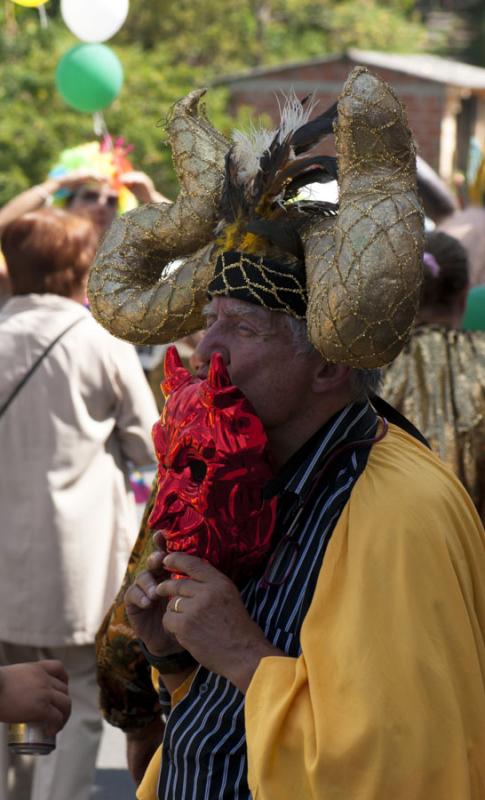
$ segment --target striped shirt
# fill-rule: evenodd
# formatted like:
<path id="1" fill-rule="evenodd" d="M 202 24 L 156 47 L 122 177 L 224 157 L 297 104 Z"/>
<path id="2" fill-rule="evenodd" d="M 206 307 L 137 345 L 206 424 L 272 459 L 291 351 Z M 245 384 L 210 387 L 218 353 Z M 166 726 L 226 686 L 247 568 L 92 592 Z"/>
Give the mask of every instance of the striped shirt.
<path id="1" fill-rule="evenodd" d="M 300 630 L 312 598 L 328 542 L 354 484 L 365 467 L 371 444 L 368 440 L 376 436 L 377 416 L 368 403 L 354 403 L 344 408 L 328 422 L 295 454 L 266 488 L 266 495 L 278 495 L 278 509 L 274 548 L 264 573 L 253 578 L 243 587 L 241 597 L 250 615 L 260 626 L 271 643 L 292 658 L 301 655 Z M 226 679 L 200 666 L 186 696 L 169 712 L 163 743 L 163 754 L 158 796 L 162 800 L 250 800 L 251 796 L 247 781 L 247 758 L 244 719 L 244 695 Z M 169 695 L 161 690 L 162 706 L 170 710 Z"/>

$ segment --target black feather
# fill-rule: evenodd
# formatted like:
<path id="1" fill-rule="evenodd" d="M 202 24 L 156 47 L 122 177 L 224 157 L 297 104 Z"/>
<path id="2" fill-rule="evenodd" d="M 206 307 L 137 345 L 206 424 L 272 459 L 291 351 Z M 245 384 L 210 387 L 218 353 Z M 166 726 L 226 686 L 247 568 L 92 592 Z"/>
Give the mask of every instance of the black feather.
<path id="1" fill-rule="evenodd" d="M 229 222 L 234 222 L 238 217 L 246 215 L 248 212 L 247 202 L 245 196 L 244 187 L 240 182 L 236 165 L 233 158 L 233 148 L 226 154 L 225 165 L 225 178 L 220 201 L 220 210 L 222 218 Z"/>
<path id="2" fill-rule="evenodd" d="M 283 252 L 290 253 L 299 259 L 304 259 L 304 253 L 302 241 L 297 231 L 286 219 L 267 220 L 259 218 L 251 221 L 247 226 L 246 230 L 251 233 L 263 237 L 273 245 Z"/>
<path id="3" fill-rule="evenodd" d="M 295 155 L 299 155 L 300 153 L 304 152 L 317 143 L 325 136 L 333 132 L 333 124 L 337 116 L 337 101 L 334 104 L 320 115 L 306 123 L 296 130 L 291 137 L 291 142 Z"/>
<path id="4" fill-rule="evenodd" d="M 323 184 L 332 181 L 333 177 L 329 174 L 327 170 L 316 166 L 314 169 L 306 170 L 303 174 L 298 176 L 288 184 L 285 190 L 285 198 L 293 198 L 302 188 L 312 183 L 319 183 Z"/>
<path id="5" fill-rule="evenodd" d="M 305 201 L 299 201 L 293 204 L 293 207 L 299 212 L 303 214 L 309 214 L 313 216 L 335 216 L 338 212 L 339 204 L 323 201 L 303 200 Z"/>
<path id="6" fill-rule="evenodd" d="M 253 190 L 253 200 L 255 207 L 265 194 L 271 194 L 276 197 L 279 192 L 279 186 L 277 180 L 278 174 L 283 166 L 288 162 L 291 152 L 289 141 L 286 139 L 282 142 L 278 142 L 278 132 L 273 139 L 269 147 L 260 160 L 260 168 L 255 180 Z"/>
<path id="7" fill-rule="evenodd" d="M 322 169 L 327 171 L 329 175 L 329 181 L 337 178 L 337 163 L 336 158 L 328 156 L 309 156 L 309 157 L 292 161 L 282 172 L 282 176 L 284 180 L 298 176 L 306 171 L 311 167 L 318 166 Z"/>

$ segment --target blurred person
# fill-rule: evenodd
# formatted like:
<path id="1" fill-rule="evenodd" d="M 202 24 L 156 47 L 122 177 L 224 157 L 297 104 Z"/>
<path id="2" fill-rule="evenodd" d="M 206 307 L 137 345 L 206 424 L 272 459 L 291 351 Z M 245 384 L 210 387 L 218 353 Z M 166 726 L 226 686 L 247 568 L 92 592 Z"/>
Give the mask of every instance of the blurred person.
<path id="1" fill-rule="evenodd" d="M 471 496 L 483 520 L 485 520 L 485 336 L 484 332 L 460 330 L 460 326 L 466 306 L 469 286 L 469 267 L 467 251 L 456 238 L 438 230 L 425 234 L 424 271 L 419 311 L 412 335 L 403 350 L 384 373 L 382 396 L 417 426 L 439 457 L 453 469 Z"/>
<path id="2" fill-rule="evenodd" d="M 0 625 L 0 665 L 49 659 L 61 659 L 68 674 L 73 707 L 71 719 L 58 738 L 57 750 L 35 762 L 31 800 L 88 800 L 102 727 L 97 700 L 94 641 L 97 629 L 119 586 L 136 533 L 135 506 L 128 484 L 128 465 L 147 465 L 154 460 L 150 429 L 158 413 L 133 347 L 107 334 L 83 306 L 88 272 L 98 240 L 91 221 L 62 210 L 44 209 L 25 215 L 6 226 L 1 240 L 14 295 L 0 311 L 0 522 L 4 535 L 0 574 L 0 598 L 3 609 Z M 11 797 L 27 800 L 29 793 L 18 784 Z M 6 780 L 6 748 L 2 776 Z M 4 784 L 2 800 L 8 796 Z"/>
<path id="3" fill-rule="evenodd" d="M 470 286 L 485 284 L 485 208 L 474 205 L 470 205 L 462 209 L 457 210 L 438 223 L 437 229 L 457 239 L 466 249 L 469 261 L 470 277 Z"/>
<path id="4" fill-rule="evenodd" d="M 471 288 L 468 294 L 466 306 L 461 325 L 464 330 L 481 331 L 485 331 L 485 283 Z"/>
<path id="5" fill-rule="evenodd" d="M 68 676 L 61 662 L 54 660 L 43 660 L 32 663 L 23 663 L 0 667 L 0 721 L 7 723 L 42 723 L 47 735 L 55 736 L 63 727 L 69 717 L 71 706 L 68 690 Z"/>
<path id="6" fill-rule="evenodd" d="M 456 238 L 467 249 L 469 264 L 469 282 L 471 287 L 478 285 L 485 284 L 485 159 L 483 155 L 478 162 L 480 146 L 475 143 L 476 150 L 474 156 L 477 161 L 469 177 L 469 183 L 467 191 L 469 204 L 462 208 L 457 209 L 437 221 L 438 229 Z"/>
<path id="7" fill-rule="evenodd" d="M 128 149 L 121 139 L 114 140 L 106 136 L 101 142 L 93 141 L 64 150 L 45 181 L 24 191 L 15 197 L 0 210 L 0 232 L 10 222 L 26 213 L 36 210 L 47 204 L 65 208 L 77 214 L 87 215 L 94 222 L 99 238 L 103 235 L 117 214 L 126 212 L 141 203 L 158 202 L 170 202 L 156 190 L 150 177 L 142 171 L 135 171 L 128 157 Z"/>
<path id="8" fill-rule="evenodd" d="M 10 282 L 5 262 L 3 255 L 0 250 L 0 308 L 7 300 L 11 293 Z"/>
<path id="9" fill-rule="evenodd" d="M 163 409 L 164 400 L 161 388 L 161 384 L 164 378 L 164 355 L 168 346 L 162 345 L 160 346 L 152 346 L 151 350 L 156 351 L 152 364 L 147 360 L 144 361 L 143 352 L 149 350 L 149 347 L 138 347 L 137 351 L 143 366 L 146 376 L 155 398 L 159 411 Z M 199 360 L 195 350 L 203 335 L 203 330 L 189 335 L 175 342 L 179 354 L 185 366 L 194 373 L 199 365 Z"/>

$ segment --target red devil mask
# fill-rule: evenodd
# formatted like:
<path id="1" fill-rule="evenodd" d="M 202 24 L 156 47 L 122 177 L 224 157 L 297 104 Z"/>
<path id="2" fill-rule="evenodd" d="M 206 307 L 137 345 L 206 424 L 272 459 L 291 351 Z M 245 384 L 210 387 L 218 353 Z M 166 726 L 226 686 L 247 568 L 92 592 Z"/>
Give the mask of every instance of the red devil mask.
<path id="1" fill-rule="evenodd" d="M 276 500 L 262 500 L 262 488 L 272 476 L 267 438 L 261 422 L 240 390 L 232 385 L 221 355 L 216 352 L 212 357 L 207 380 L 200 380 L 184 368 L 175 347 L 169 347 L 165 359 L 165 379 L 161 386 L 167 401 L 160 420 L 153 427 L 153 437 L 158 460 L 158 491 L 149 522 L 151 528 L 163 529 L 168 552 L 181 551 L 204 558 L 238 583 L 253 574 L 269 549 L 275 522 Z"/>

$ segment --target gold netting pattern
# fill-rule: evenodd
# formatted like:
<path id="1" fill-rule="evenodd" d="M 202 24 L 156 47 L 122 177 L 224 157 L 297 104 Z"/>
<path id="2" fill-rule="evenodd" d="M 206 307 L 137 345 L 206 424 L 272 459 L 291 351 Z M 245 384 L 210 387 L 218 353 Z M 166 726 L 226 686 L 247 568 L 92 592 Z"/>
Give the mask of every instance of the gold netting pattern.
<path id="1" fill-rule="evenodd" d="M 131 211 L 114 221 L 100 246 L 90 274 L 88 292 L 92 311 L 97 320 L 116 336 L 134 343 L 155 343 L 171 341 L 201 328 L 204 324 L 201 309 L 206 300 L 206 288 L 214 270 L 211 255 L 221 189 L 224 178 L 225 156 L 229 147 L 227 140 L 212 127 L 199 108 L 199 101 L 204 92 L 200 90 L 192 93 L 174 107 L 166 125 L 181 189 L 175 204 L 147 204 Z"/>
<path id="2" fill-rule="evenodd" d="M 238 279 L 243 279 L 244 289 L 248 295 L 252 296 L 257 304 L 272 311 L 280 310 L 296 318 L 305 319 L 305 314 L 298 315 L 294 308 L 287 304 L 284 299 L 285 293 L 297 295 L 306 306 L 307 294 L 300 284 L 296 276 L 292 275 L 288 270 L 284 274 L 285 279 L 292 282 L 294 286 L 285 286 L 283 290 L 280 283 L 281 272 L 272 268 L 265 262 L 264 269 L 264 282 L 262 272 L 260 281 L 256 280 L 254 276 L 254 262 L 241 251 L 237 262 L 226 263 L 225 253 L 220 253 L 218 261 L 218 272 L 217 276 L 222 282 L 221 288 L 210 288 L 211 295 L 227 295 L 234 292 L 234 288 L 240 286 L 240 280 L 235 281 L 231 278 L 231 274 L 236 274 Z M 271 295 L 274 299 L 273 305 L 265 302 L 265 294 Z M 260 262 L 264 263 L 264 258 L 260 257 Z M 249 267 L 252 274 L 248 274 Z"/>
<path id="3" fill-rule="evenodd" d="M 307 316 L 310 337 L 317 348 L 329 359 L 359 367 L 371 368 L 390 362 L 400 350 L 407 339 L 417 308 L 421 278 L 421 260 L 423 241 L 423 220 L 415 183 L 415 150 L 402 107 L 389 86 L 361 68 L 353 71 L 339 100 L 339 120 L 336 136 L 339 169 L 340 209 L 332 227 L 323 222 L 310 229 L 306 239 L 306 256 L 310 296 Z"/>

